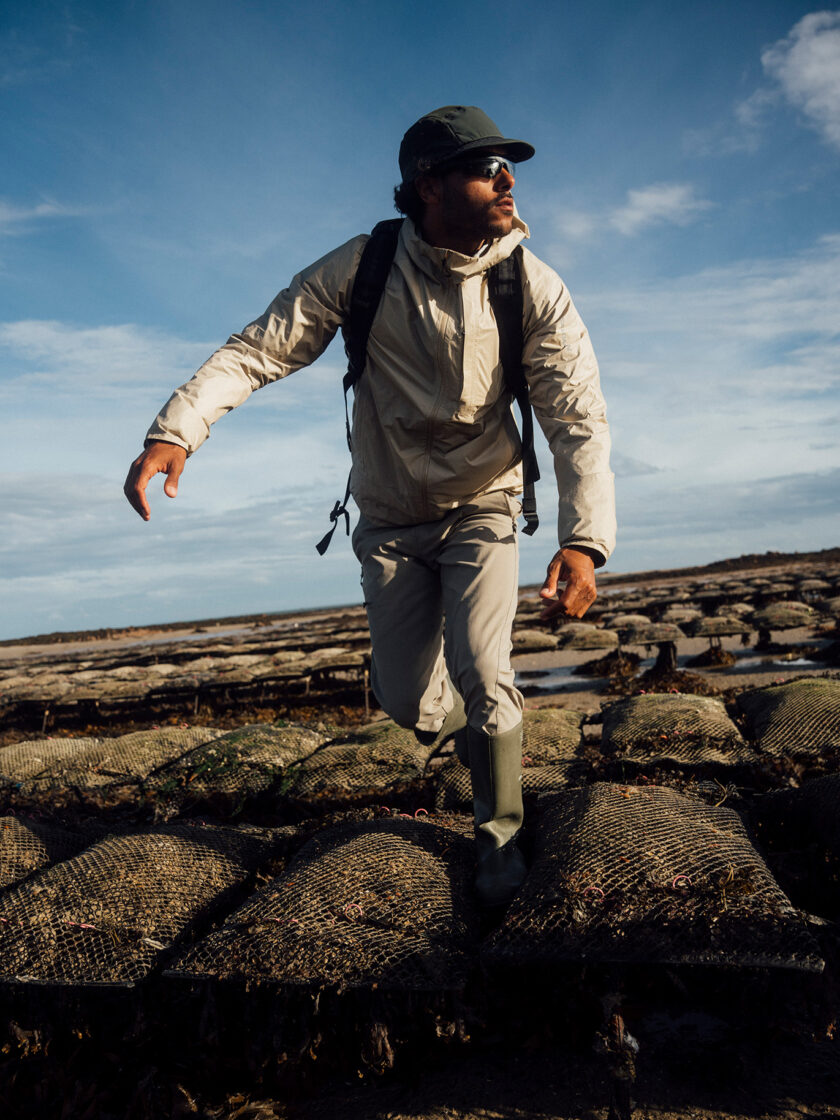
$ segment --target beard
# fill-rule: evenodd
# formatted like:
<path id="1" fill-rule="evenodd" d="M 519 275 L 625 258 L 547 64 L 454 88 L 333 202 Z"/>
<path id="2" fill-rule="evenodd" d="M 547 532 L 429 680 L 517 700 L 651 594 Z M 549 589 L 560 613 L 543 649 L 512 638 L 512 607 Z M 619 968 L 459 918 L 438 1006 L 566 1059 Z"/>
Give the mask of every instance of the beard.
<path id="1" fill-rule="evenodd" d="M 448 192 L 444 197 L 445 206 L 443 216 L 446 227 L 459 235 L 489 240 L 503 236 L 510 232 L 513 222 L 513 213 L 507 213 L 498 209 L 498 203 L 513 199 L 511 194 L 499 195 L 488 201 L 478 201 L 465 197 L 463 193 Z"/>

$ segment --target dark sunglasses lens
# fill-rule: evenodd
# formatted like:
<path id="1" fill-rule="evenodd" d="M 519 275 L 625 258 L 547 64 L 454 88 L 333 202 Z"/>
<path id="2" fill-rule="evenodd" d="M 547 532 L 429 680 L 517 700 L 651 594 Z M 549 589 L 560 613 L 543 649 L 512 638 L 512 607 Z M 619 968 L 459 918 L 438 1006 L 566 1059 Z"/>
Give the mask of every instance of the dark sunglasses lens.
<path id="1" fill-rule="evenodd" d="M 513 164 L 509 161 L 505 159 L 494 157 L 494 158 L 481 161 L 483 166 L 482 174 L 487 178 L 495 178 L 503 169 L 513 177 Z"/>
<path id="2" fill-rule="evenodd" d="M 487 157 L 482 159 L 466 162 L 458 166 L 466 174 L 493 180 L 503 169 L 514 178 L 514 165 L 509 160 L 498 157 Z"/>

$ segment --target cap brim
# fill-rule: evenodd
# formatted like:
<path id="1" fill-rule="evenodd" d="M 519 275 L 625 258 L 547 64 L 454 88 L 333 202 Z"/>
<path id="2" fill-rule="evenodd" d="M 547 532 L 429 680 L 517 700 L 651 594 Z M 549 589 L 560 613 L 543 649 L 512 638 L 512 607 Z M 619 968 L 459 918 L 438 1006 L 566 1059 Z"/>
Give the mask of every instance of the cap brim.
<path id="1" fill-rule="evenodd" d="M 438 166 L 442 166 L 459 159 L 466 152 L 491 149 L 503 151 L 515 163 L 521 163 L 527 161 L 535 155 L 535 148 L 530 144 L 524 141 L 499 137 L 484 137 L 477 140 L 468 142 L 461 146 L 458 151 L 446 157 Z"/>

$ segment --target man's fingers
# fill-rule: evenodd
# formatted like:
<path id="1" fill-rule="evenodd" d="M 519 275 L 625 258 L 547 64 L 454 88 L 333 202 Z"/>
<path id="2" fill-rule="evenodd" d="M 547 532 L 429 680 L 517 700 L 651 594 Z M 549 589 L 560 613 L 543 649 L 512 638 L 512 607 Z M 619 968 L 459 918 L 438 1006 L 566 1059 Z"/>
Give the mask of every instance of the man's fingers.
<path id="1" fill-rule="evenodd" d="M 591 605 L 596 597 L 596 591 L 587 583 L 574 579 L 570 579 L 558 601 L 565 609 L 566 614 L 571 617 L 581 618 Z"/>
<path id="2" fill-rule="evenodd" d="M 553 599 L 557 592 L 558 581 L 561 577 L 562 561 L 556 555 L 548 566 L 546 579 L 540 590 L 540 596 L 545 599 Z"/>
<path id="3" fill-rule="evenodd" d="M 124 487 L 124 493 L 132 507 L 145 520 L 150 520 L 151 513 L 145 492 L 146 486 L 155 471 L 146 474 L 140 465 L 145 456 L 141 456 L 133 462 L 129 470 Z"/>
<path id="4" fill-rule="evenodd" d="M 556 598 L 555 601 L 547 602 L 541 611 L 538 617 L 540 621 L 551 621 L 559 617 L 566 617 L 567 614 L 566 609 Z"/>
<path id="5" fill-rule="evenodd" d="M 164 491 L 168 497 L 172 498 L 176 497 L 178 490 L 178 483 L 183 470 L 183 463 L 176 461 L 171 464 L 167 475 L 167 479 L 164 485 Z"/>

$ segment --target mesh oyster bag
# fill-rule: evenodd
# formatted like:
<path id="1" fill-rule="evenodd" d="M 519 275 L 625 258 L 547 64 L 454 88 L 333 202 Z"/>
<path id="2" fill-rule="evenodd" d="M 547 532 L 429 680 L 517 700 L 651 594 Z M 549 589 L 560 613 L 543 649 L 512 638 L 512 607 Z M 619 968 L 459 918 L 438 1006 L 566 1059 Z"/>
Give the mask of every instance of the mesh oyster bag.
<path id="1" fill-rule="evenodd" d="M 365 726 L 350 734 L 325 744 L 306 758 L 291 771 L 287 790 L 288 796 L 299 802 L 321 804 L 364 802 L 386 795 L 395 796 L 409 792 L 421 782 L 430 750 L 418 742 L 412 731 L 400 727 L 391 720 L 382 720 Z"/>
<path id="2" fill-rule="evenodd" d="M 686 632 L 693 637 L 724 637 L 746 635 L 750 633 L 750 626 L 740 618 L 723 615 L 717 615 L 713 617 L 703 617 L 692 621 L 686 625 Z"/>
<path id="3" fill-rule="evenodd" d="M 74 854 L 85 845 L 85 840 L 78 835 L 54 824 L 15 816 L 0 817 L 0 889 L 11 886 L 38 870 Z"/>
<path id="4" fill-rule="evenodd" d="M 745 715 L 749 735 L 756 743 L 760 751 L 776 757 L 791 753 L 815 755 L 837 752 L 840 747 L 840 680 L 823 677 L 807 677 L 744 692 L 737 697 L 738 708 Z"/>
<path id="5" fill-rule="evenodd" d="M 241 885 L 278 844 L 278 830 L 239 829 L 176 823 L 137 833 L 108 837 L 74 857 L 44 871 L 0 896 L 0 982 L 43 982 L 59 985 L 132 985 L 150 973 L 157 960 L 199 920 L 223 905 L 232 890 Z"/>
<path id="6" fill-rule="evenodd" d="M 52 808 L 66 800 L 108 800 L 109 789 L 137 786 L 155 770 L 222 733 L 214 729 L 162 727 L 109 738 L 54 739 L 26 741 L 0 749 L 0 797 L 6 804 L 23 805 L 47 800 Z"/>
<path id="7" fill-rule="evenodd" d="M 523 712 L 523 753 L 522 788 L 525 795 L 562 788 L 580 777 L 583 767 L 581 754 L 584 713 L 564 708 L 542 708 Z M 469 769 L 453 757 L 436 771 L 435 806 L 438 810 L 472 809 L 472 793 Z"/>
<path id="8" fill-rule="evenodd" d="M 248 799 L 282 790 L 287 783 L 290 768 L 312 754 L 327 740 L 324 734 L 299 724 L 278 725 L 254 724 L 238 728 L 203 744 L 159 771 L 147 783 L 160 817 L 171 817 L 191 805 L 206 804 L 221 813 L 238 811 Z"/>
<path id="9" fill-rule="evenodd" d="M 543 708 L 532 710 L 526 710 L 523 714 L 523 763 L 527 766 L 569 762 L 579 757 L 583 737 L 582 727 L 585 714 L 571 709 L 561 708 Z"/>
<path id="10" fill-rule="evenodd" d="M 438 817 L 422 819 L 392 817 L 371 820 L 351 820 L 317 834 L 299 850 L 280 877 L 254 895 L 227 919 L 222 927 L 191 947 L 167 971 L 166 976 L 195 979 L 202 977 L 298 988 L 330 987 L 428 991 L 453 990 L 463 985 L 476 957 L 478 914 L 472 888 L 474 865 L 471 818 Z"/>
<path id="11" fill-rule="evenodd" d="M 546 965 L 567 961 L 706 964 L 792 968 L 819 972 L 823 966 L 816 944 L 751 843 L 738 815 L 729 809 L 712 807 L 665 787 L 640 787 L 598 783 L 583 789 L 553 795 L 541 819 L 535 860 L 526 882 L 511 903 L 503 922 L 484 946 L 487 963 L 505 965 Z"/>
<path id="12" fill-rule="evenodd" d="M 756 611 L 750 616 L 749 621 L 753 629 L 765 629 L 769 631 L 807 627 L 815 617 L 814 609 L 806 604 L 795 602 L 778 602 Z"/>
<path id="13" fill-rule="evenodd" d="M 550 650 L 555 650 L 558 646 L 558 641 L 555 636 L 543 630 L 536 628 L 522 628 L 514 630 L 512 637 L 512 652 L 513 656 Z"/>
<path id="14" fill-rule="evenodd" d="M 731 721 L 722 702 L 714 698 L 682 693 L 648 693 L 630 697 L 603 707 L 602 747 L 607 756 L 626 763 L 642 765 L 660 762 L 690 765 L 746 765 L 757 762 L 757 755 L 744 740 L 735 724 Z"/>
<path id="15" fill-rule="evenodd" d="M 436 773 L 435 798 L 435 808 L 439 811 L 463 810 L 471 812 L 473 803 L 470 770 L 456 758 L 451 758 Z M 582 765 L 576 761 L 551 765 L 527 766 L 522 769 L 522 792 L 525 797 L 562 789 L 579 780 L 582 775 Z"/>
<path id="16" fill-rule="evenodd" d="M 618 624 L 614 622 L 613 626 L 617 633 L 622 644 L 641 645 L 650 645 L 668 642 L 677 642 L 685 638 L 685 633 L 676 623 L 654 623 L 647 619 L 644 623 L 636 622 Z"/>
<path id="17" fill-rule="evenodd" d="M 559 648 L 565 650 L 576 650 L 585 651 L 616 648 L 619 640 L 618 635 L 614 630 L 598 627 L 591 623 L 567 622 L 558 629 L 555 636 Z"/>

